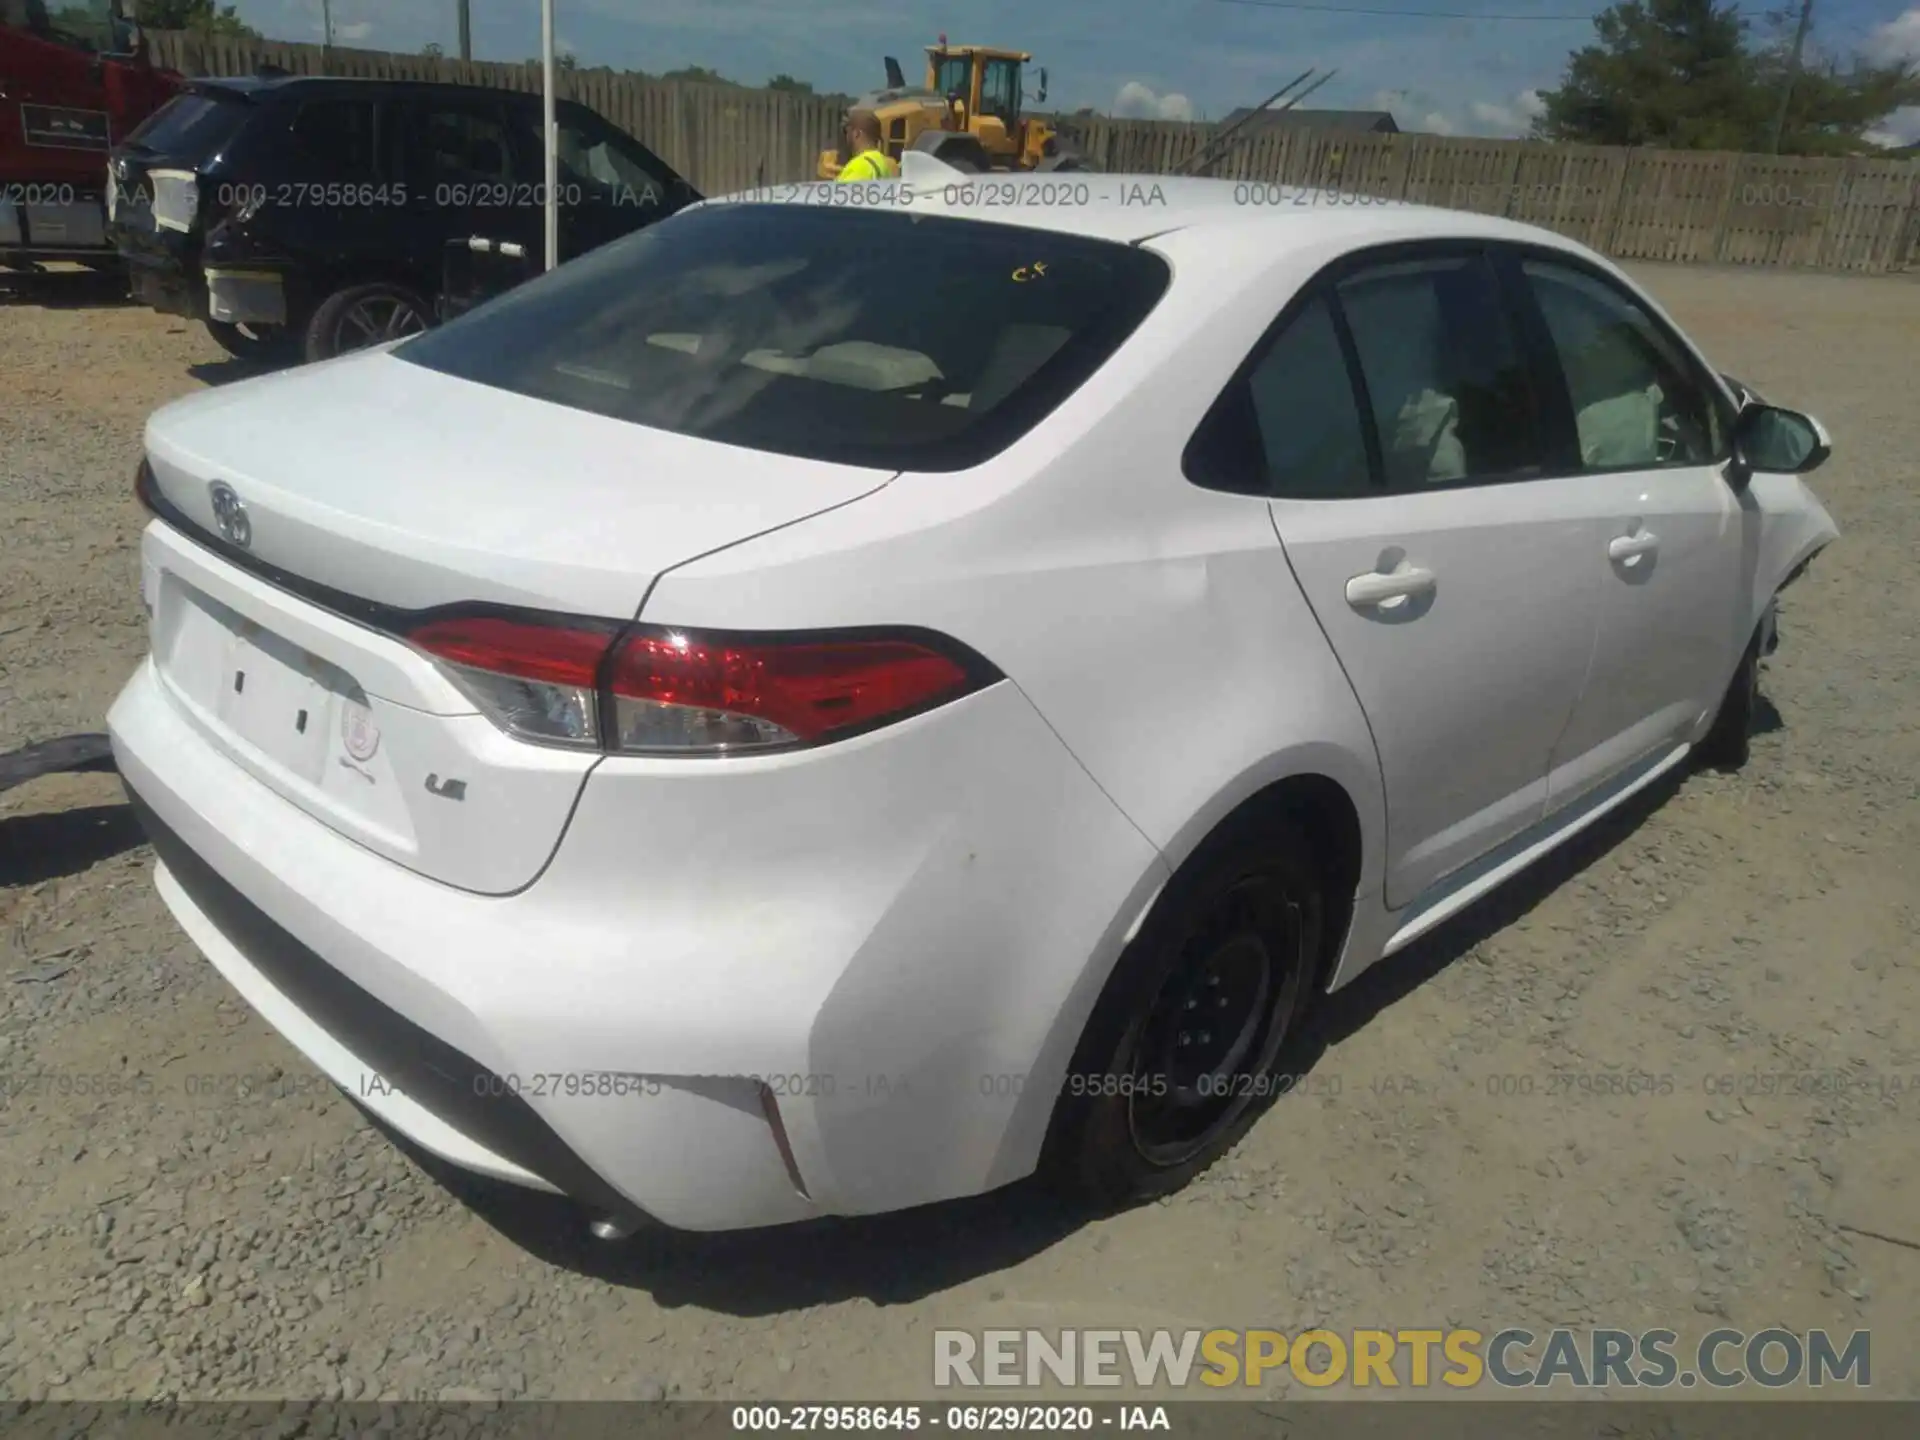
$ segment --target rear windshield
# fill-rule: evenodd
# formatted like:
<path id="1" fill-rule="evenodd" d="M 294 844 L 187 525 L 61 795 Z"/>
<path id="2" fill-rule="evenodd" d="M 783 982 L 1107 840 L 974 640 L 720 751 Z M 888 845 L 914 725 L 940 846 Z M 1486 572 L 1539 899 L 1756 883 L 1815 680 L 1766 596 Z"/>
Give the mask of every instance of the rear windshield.
<path id="1" fill-rule="evenodd" d="M 1114 352 L 1158 300 L 1171 277 L 1163 260 L 1135 247 L 1044 231 L 946 217 L 793 205 L 726 204 L 688 211 L 574 261 L 392 351 L 430 369 L 588 412 L 749 448 L 887 469 L 955 470 L 979 463 L 1033 427 Z"/>
<path id="2" fill-rule="evenodd" d="M 126 143 L 165 157 L 194 164 L 212 159 L 239 132 L 252 106 L 240 98 L 218 98 L 196 93 L 183 93 L 170 100 L 133 131 Z"/>

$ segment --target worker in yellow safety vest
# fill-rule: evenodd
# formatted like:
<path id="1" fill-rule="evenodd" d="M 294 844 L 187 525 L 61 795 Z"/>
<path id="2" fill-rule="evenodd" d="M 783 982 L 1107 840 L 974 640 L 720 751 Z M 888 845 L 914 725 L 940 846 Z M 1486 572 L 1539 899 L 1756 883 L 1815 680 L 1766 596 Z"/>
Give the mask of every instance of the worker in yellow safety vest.
<path id="1" fill-rule="evenodd" d="M 844 130 L 847 146 L 853 157 L 841 170 L 837 177 L 837 181 L 865 181 L 891 178 L 899 175 L 899 165 L 881 149 L 881 127 L 877 116 L 869 111 L 852 111 L 848 116 Z"/>

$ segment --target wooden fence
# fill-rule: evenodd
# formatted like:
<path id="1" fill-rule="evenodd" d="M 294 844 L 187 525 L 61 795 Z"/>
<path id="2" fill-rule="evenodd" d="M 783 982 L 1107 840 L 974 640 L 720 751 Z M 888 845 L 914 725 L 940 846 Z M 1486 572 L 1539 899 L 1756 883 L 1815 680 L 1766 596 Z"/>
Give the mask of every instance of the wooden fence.
<path id="1" fill-rule="evenodd" d="M 1748 154 L 1615 148 L 1432 136 L 1293 130 L 1241 136 L 1229 143 L 1210 173 L 1244 183 L 1308 187 L 1322 206 L 1401 200 L 1502 215 L 1557 231 L 1621 260 L 1707 262 L 1879 272 L 1920 267 L 1920 160 L 1782 158 Z M 784 92 L 653 80 L 605 68 L 565 71 L 564 92 L 645 141 L 706 194 L 810 178 L 820 151 L 836 142 L 840 114 L 831 101 Z M 155 62 L 196 75 L 245 75 L 268 63 L 294 73 L 445 81 L 538 91 L 540 67 L 304 45 L 202 38 L 187 32 L 153 32 Z M 1175 174 L 1197 158 L 1219 130 L 1208 124 L 1073 117 L 1058 120 L 1092 163 L 1108 173 Z"/>

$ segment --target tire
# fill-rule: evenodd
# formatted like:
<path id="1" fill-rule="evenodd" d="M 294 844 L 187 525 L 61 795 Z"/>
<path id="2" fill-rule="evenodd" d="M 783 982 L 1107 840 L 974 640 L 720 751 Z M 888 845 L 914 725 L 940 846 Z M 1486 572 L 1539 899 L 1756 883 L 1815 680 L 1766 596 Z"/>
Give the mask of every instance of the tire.
<path id="1" fill-rule="evenodd" d="M 430 300 L 408 287 L 385 281 L 349 286 L 333 293 L 317 307 L 305 331 L 304 355 L 309 364 L 423 332 L 434 324 L 434 308 Z"/>
<path id="2" fill-rule="evenodd" d="M 298 358 L 299 349 L 293 334 L 285 328 L 276 326 L 246 327 L 226 322 L 207 320 L 205 326 L 211 336 L 234 358 L 256 365 L 276 365 L 290 362 Z"/>
<path id="3" fill-rule="evenodd" d="M 1051 1128 L 1044 1167 L 1052 1184 L 1073 1199 L 1109 1211 L 1179 1190 L 1231 1149 L 1259 1112 L 1261 1100 L 1288 1088 L 1275 1063 L 1291 1056 L 1316 989 L 1326 909 L 1319 872 L 1300 834 L 1270 812 L 1252 814 L 1210 837 L 1163 892 L 1140 933 L 1123 954 L 1083 1034 Z M 1227 1016 L 1234 1032 L 1182 1029 L 1180 1020 L 1204 1010 L 1209 999 Z"/>
<path id="4" fill-rule="evenodd" d="M 966 173 L 986 173 L 992 168 L 991 161 L 984 148 L 974 136 L 962 133 L 928 130 L 917 136 L 911 148 L 929 153 L 946 165 Z"/>
<path id="5" fill-rule="evenodd" d="M 1750 759 L 1752 733 L 1759 702 L 1759 674 L 1774 612 L 1771 604 L 1752 635 L 1724 695 L 1709 731 L 1696 748 L 1695 757 L 1701 767 L 1729 773 L 1742 769 Z"/>

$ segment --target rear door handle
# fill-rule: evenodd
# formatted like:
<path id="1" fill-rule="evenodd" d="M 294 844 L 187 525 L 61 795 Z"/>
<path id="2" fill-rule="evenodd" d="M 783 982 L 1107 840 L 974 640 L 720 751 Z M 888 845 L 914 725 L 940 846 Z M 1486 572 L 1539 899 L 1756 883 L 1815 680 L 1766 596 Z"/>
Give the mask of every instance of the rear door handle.
<path id="1" fill-rule="evenodd" d="M 1609 543 L 1608 554 L 1610 559 L 1631 564 L 1643 555 L 1657 551 L 1659 544 L 1658 536 L 1649 531 L 1641 531 L 1634 534 L 1617 537 Z"/>
<path id="2" fill-rule="evenodd" d="M 1403 568 L 1390 573 L 1371 572 L 1353 577 L 1347 582 L 1345 593 L 1348 603 L 1356 607 L 1383 607 L 1410 597 L 1431 593 L 1436 587 L 1435 577 L 1431 571 L 1418 568 Z"/>

